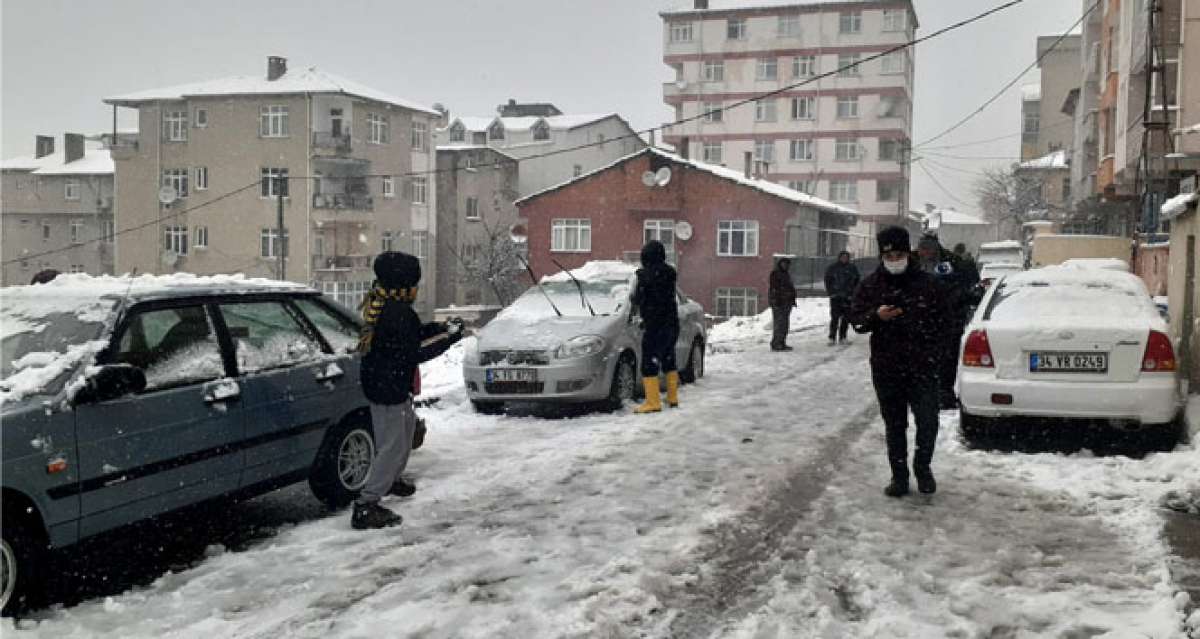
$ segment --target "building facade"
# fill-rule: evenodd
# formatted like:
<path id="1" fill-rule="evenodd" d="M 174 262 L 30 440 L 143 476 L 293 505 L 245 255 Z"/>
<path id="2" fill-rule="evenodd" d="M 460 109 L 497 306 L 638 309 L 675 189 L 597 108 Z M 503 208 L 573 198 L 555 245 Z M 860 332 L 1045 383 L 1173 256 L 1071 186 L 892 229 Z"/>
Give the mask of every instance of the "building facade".
<path id="1" fill-rule="evenodd" d="M 855 63 L 912 40 L 919 23 L 910 0 L 884 0 L 821 3 L 709 11 L 706 0 L 697 0 L 695 10 L 663 12 L 664 62 L 674 70 L 674 80 L 663 85 L 664 101 L 675 109 L 675 122 L 688 121 L 667 128 L 665 140 L 703 162 L 740 168 L 746 153 L 750 153 L 767 179 L 860 211 L 858 230 L 871 234 L 878 223 L 901 223 L 908 212 L 909 176 L 905 155 L 911 143 L 914 55 L 909 48 L 848 68 Z M 783 90 L 778 95 L 732 108 L 734 104 L 767 92 Z"/>
<path id="2" fill-rule="evenodd" d="M 676 266 L 680 288 L 716 317 L 753 315 L 767 309 L 768 278 L 778 254 L 794 255 L 793 273 L 804 276 L 817 261 L 827 265 L 845 247 L 846 233 L 858 215 L 854 211 L 744 173 L 688 159 L 651 147 L 612 164 L 516 202 L 528 222 L 529 262 L 538 277 L 560 270 L 555 262 L 572 269 L 592 260 L 637 260 L 644 242 L 655 239 L 666 245 L 668 260 Z M 651 173 L 660 177 L 657 182 L 648 177 Z"/>
<path id="3" fill-rule="evenodd" d="M 440 113 L 431 108 L 386 94 L 313 68 L 289 72 L 285 59 L 272 57 L 265 76 L 243 76 L 152 90 L 105 99 L 112 106 L 138 109 L 138 137 L 114 136 L 113 148 L 120 228 L 145 225 L 145 229 L 119 237 L 117 270 L 159 273 L 181 271 L 199 274 L 244 273 L 250 276 L 278 277 L 282 263 L 285 279 L 312 285 L 354 308 L 373 282 L 372 259 L 381 250 L 403 250 L 421 257 L 426 281 L 436 281 L 436 193 L 432 131 Z M 433 313 L 433 285 L 424 286 L 415 308 L 424 315 Z M 277 217 L 281 200 L 284 225 L 280 234 Z"/>
<path id="4" fill-rule="evenodd" d="M 28 284 L 34 274 L 46 269 L 53 269 L 63 273 L 112 274 L 114 270 L 114 167 L 109 152 L 80 134 L 64 134 L 63 149 L 56 151 L 54 137 L 37 136 L 35 155 L 5 160 L 0 164 L 0 235 L 4 262 L 0 282 L 4 286 Z"/>

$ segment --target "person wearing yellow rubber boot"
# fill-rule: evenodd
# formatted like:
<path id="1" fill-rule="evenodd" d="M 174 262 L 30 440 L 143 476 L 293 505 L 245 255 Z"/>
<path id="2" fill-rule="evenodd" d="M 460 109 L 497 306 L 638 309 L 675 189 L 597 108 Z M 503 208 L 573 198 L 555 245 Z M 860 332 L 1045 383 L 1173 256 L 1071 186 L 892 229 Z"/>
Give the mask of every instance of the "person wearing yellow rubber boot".
<path id="1" fill-rule="evenodd" d="M 653 240 L 645 244 L 641 252 L 642 267 L 637 272 L 637 282 L 632 301 L 638 309 L 643 322 L 642 353 L 641 369 L 645 394 L 645 402 L 634 410 L 638 415 L 662 411 L 662 401 L 658 377 L 660 370 L 665 373 L 667 388 L 667 402 L 672 407 L 678 406 L 679 377 L 676 365 L 675 346 L 679 333 L 679 325 L 676 292 L 676 272 L 666 261 L 665 247 L 660 241 Z"/>

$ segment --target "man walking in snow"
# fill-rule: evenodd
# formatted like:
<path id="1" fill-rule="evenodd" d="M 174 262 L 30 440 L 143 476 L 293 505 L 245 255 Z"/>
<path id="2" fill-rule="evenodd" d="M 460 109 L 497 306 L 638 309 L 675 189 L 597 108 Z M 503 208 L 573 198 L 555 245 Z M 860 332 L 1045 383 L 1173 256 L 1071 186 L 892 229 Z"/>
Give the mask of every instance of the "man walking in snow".
<path id="1" fill-rule="evenodd" d="M 385 494 L 408 496 L 415 492 L 416 486 L 399 479 L 410 454 L 417 423 L 412 403 L 415 376 L 419 364 L 436 357 L 462 338 L 463 321 L 457 318 L 445 323 L 421 323 L 412 306 L 416 298 L 421 274 L 420 261 L 414 256 L 399 252 L 383 252 L 374 260 L 375 284 L 364 302 L 363 311 L 365 326 L 360 346 L 362 352 L 360 382 L 369 403 L 376 451 L 366 482 L 353 507 L 351 523 L 354 529 L 377 529 L 401 524 L 401 516 L 378 504 Z"/>
<path id="2" fill-rule="evenodd" d="M 936 234 L 925 234 L 918 243 L 918 258 L 921 269 L 935 278 L 945 297 L 949 315 L 945 324 L 942 338 L 941 355 L 938 366 L 939 384 L 939 406 L 944 410 L 957 408 L 957 398 L 954 390 L 961 339 L 969 318 L 970 309 L 979 302 L 978 290 L 979 276 L 974 266 L 957 253 L 952 253 L 941 246 Z"/>
<path id="3" fill-rule="evenodd" d="M 791 258 L 787 257 L 780 257 L 777 262 L 769 277 L 769 286 L 768 299 L 772 314 L 773 329 L 770 347 L 772 351 L 789 351 L 794 350 L 786 342 L 788 332 L 790 328 L 790 316 L 793 308 L 796 304 L 796 290 L 790 275 Z"/>
<path id="4" fill-rule="evenodd" d="M 938 431 L 938 367 L 946 318 L 945 303 L 935 279 L 920 268 L 912 257 L 908 231 L 899 227 L 887 227 L 876 235 L 882 263 L 856 290 L 850 312 L 850 321 L 858 333 L 870 333 L 872 378 L 885 426 L 888 457 L 892 478 L 884 493 L 892 498 L 906 495 L 910 491 L 907 440 L 908 415 L 910 408 L 916 420 L 916 441 L 913 468 L 920 492 L 930 494 L 937 490 L 931 464 Z"/>
<path id="5" fill-rule="evenodd" d="M 676 364 L 675 346 L 679 333 L 678 307 L 675 269 L 666 263 L 665 246 L 657 240 L 651 240 L 645 244 L 641 252 L 642 268 L 637 270 L 637 280 L 632 302 L 638 309 L 643 322 L 642 353 L 642 371 L 645 400 L 635 411 L 636 415 L 662 411 L 662 403 L 658 376 L 660 369 L 665 373 L 669 407 L 678 406 L 679 377 Z"/>
<path id="6" fill-rule="evenodd" d="M 826 291 L 829 298 L 831 319 L 829 330 L 829 344 L 846 343 L 849 324 L 849 314 L 853 295 L 860 281 L 860 275 L 856 266 L 851 263 L 851 254 L 844 250 L 839 253 L 838 260 L 827 268 L 824 279 Z"/>

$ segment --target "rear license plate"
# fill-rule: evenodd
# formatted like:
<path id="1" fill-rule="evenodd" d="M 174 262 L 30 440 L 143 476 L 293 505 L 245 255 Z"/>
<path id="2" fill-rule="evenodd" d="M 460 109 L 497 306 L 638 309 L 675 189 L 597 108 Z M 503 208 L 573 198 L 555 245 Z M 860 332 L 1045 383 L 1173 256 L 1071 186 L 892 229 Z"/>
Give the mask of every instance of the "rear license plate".
<path id="1" fill-rule="evenodd" d="M 1108 368 L 1108 355 L 1104 353 L 1057 352 L 1031 352 L 1030 357 L 1030 372 L 1070 372 L 1093 373 L 1106 373 Z"/>
<path id="2" fill-rule="evenodd" d="M 520 382 L 531 383 L 536 382 L 536 369 L 488 369 L 486 372 L 486 379 L 487 383 L 507 382 Z"/>

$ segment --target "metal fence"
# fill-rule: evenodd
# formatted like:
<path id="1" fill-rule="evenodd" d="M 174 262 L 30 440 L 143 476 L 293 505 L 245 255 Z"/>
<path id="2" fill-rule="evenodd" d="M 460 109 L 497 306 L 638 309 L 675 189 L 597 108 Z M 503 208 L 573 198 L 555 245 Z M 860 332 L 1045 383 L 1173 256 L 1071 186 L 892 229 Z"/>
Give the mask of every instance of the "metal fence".
<path id="1" fill-rule="evenodd" d="M 838 260 L 833 256 L 799 256 L 792 259 L 792 263 L 789 272 L 797 289 L 798 295 L 806 297 L 825 296 L 824 277 L 825 273 L 829 266 Z M 852 262 L 864 278 L 878 267 L 878 257 L 852 259 Z"/>

